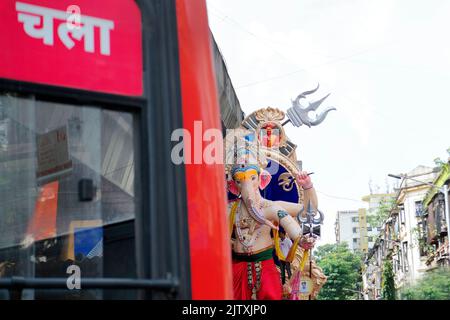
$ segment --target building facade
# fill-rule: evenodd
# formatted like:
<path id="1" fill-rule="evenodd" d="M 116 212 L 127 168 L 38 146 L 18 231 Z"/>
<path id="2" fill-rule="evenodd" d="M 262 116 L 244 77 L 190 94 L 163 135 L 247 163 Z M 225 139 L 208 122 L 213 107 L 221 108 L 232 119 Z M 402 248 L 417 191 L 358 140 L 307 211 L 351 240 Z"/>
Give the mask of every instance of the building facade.
<path id="1" fill-rule="evenodd" d="M 449 266 L 450 264 L 448 229 L 448 222 L 446 221 L 445 210 L 445 201 L 444 194 L 433 187 L 428 192 L 422 204 L 423 212 L 419 230 L 421 238 L 420 237 L 421 250 L 424 255 L 426 255 L 426 262 L 427 270 L 430 270 L 440 266 Z M 450 161 L 447 163 L 442 165 L 440 172 L 433 182 L 437 187 L 441 187 L 447 184 L 447 191 L 450 186 Z"/>
<path id="2" fill-rule="evenodd" d="M 374 194 L 370 194 L 363 197 L 362 196 L 362 200 L 368 203 L 368 209 L 359 209 L 366 211 L 366 216 L 371 215 L 376 215 L 378 210 L 383 206 L 385 206 L 391 202 L 395 197 L 395 193 L 376 193 Z M 365 243 L 364 248 L 368 249 L 362 251 L 367 253 L 374 245 L 376 238 L 381 230 L 381 226 L 373 225 L 371 226 L 368 222 L 367 229 L 367 235 L 364 239 Z"/>
<path id="3" fill-rule="evenodd" d="M 369 248 L 373 245 L 373 240 L 378 232 L 376 228 L 374 228 L 367 223 L 367 209 L 357 209 L 359 210 L 338 211 L 336 217 L 335 228 L 336 242 L 341 243 L 346 242 L 351 250 L 354 252 L 367 252 Z"/>
<path id="4" fill-rule="evenodd" d="M 444 164 L 441 168 L 434 168 L 419 166 L 407 173 L 396 193 L 395 201 L 390 209 L 390 215 L 384 222 L 372 248 L 366 256 L 363 269 L 363 291 L 364 299 L 372 300 L 381 298 L 382 271 L 386 261 L 391 261 L 393 267 L 395 287 L 399 293 L 403 287 L 415 282 L 426 272 L 438 265 L 448 264 L 448 239 L 444 211 L 443 195 L 429 185 L 441 186 L 445 183 L 449 183 L 449 175 L 448 164 Z"/>
<path id="5" fill-rule="evenodd" d="M 426 270 L 426 254 L 423 247 L 420 243 L 423 216 L 424 212 L 422 203 L 426 195 L 431 187 L 425 183 L 432 183 L 437 175 L 437 170 L 435 169 L 423 166 L 419 166 L 407 174 L 410 179 L 404 179 L 397 198 L 396 203 L 398 209 L 393 212 L 391 224 L 393 229 L 392 232 L 392 240 L 397 240 L 398 246 L 392 256 L 396 283 L 397 290 L 408 283 L 414 283 Z M 411 180 L 416 179 L 424 182 Z"/>
<path id="6" fill-rule="evenodd" d="M 387 202 L 394 197 L 394 194 L 370 194 L 362 198 L 362 200 L 368 203 L 368 208 L 361 208 L 357 210 L 338 211 L 336 217 L 335 228 L 336 242 L 339 243 L 346 242 L 351 250 L 367 253 L 373 246 L 381 228 L 370 224 L 367 220 L 368 215 L 375 213 L 383 202 Z"/>

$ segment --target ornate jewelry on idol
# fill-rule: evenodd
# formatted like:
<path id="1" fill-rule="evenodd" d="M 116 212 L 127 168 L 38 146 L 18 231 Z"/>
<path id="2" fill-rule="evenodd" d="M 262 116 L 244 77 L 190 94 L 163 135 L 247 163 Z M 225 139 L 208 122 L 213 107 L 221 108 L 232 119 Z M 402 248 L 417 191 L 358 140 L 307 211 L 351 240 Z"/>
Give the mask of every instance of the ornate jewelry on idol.
<path id="1" fill-rule="evenodd" d="M 257 296 L 256 295 L 260 288 L 261 284 L 261 278 L 262 266 L 261 262 L 254 262 L 256 274 L 256 282 L 253 286 L 253 276 L 252 263 L 248 261 L 247 266 L 248 286 L 251 290 L 252 292 L 251 299 L 253 300 L 257 300 Z"/>
<path id="2" fill-rule="evenodd" d="M 236 220 L 235 222 L 237 234 L 240 242 L 243 246 L 245 252 L 251 254 L 254 242 L 258 239 L 261 233 L 260 226 L 261 228 L 261 224 L 260 224 L 248 214 L 244 216 L 242 213 L 242 201 L 240 201 L 236 216 Z M 248 229 L 248 231 L 244 236 L 243 229 Z M 255 236 L 255 231 L 257 231 Z"/>

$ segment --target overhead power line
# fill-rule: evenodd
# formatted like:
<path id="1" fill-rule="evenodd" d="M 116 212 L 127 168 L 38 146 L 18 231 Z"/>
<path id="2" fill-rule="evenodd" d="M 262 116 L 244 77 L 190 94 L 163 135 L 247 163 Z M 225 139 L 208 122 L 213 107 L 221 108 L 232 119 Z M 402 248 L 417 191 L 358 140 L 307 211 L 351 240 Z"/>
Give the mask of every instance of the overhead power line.
<path id="1" fill-rule="evenodd" d="M 327 194 L 316 189 L 316 192 L 321 194 L 327 197 L 333 198 L 341 200 L 352 201 L 356 202 L 361 203 L 367 204 L 368 203 L 364 201 L 351 198 L 344 197 L 332 195 Z"/>
<path id="2" fill-rule="evenodd" d="M 378 48 L 387 44 L 382 44 L 348 55 L 339 57 L 335 56 L 324 55 L 323 53 L 315 52 L 325 57 L 332 58 L 331 60 L 312 66 L 308 68 L 303 68 L 299 69 L 286 73 L 281 74 L 266 78 L 239 86 L 236 86 L 237 89 L 245 88 L 286 77 L 302 72 L 306 72 L 315 79 L 316 77 L 307 70 L 316 68 L 331 64 L 337 63 L 342 61 L 349 60 L 356 56 L 363 54 Z M 229 23 L 233 25 L 258 40 L 272 50 L 278 55 L 286 62 L 289 64 L 295 64 L 288 58 L 281 53 L 270 44 L 274 44 L 274 42 L 263 38 L 254 33 L 250 31 L 241 24 L 234 19 L 225 14 L 214 5 L 208 4 L 208 9 L 212 14 L 220 19 L 224 22 Z M 279 44 L 288 46 L 288 44 L 283 43 L 279 42 Z"/>

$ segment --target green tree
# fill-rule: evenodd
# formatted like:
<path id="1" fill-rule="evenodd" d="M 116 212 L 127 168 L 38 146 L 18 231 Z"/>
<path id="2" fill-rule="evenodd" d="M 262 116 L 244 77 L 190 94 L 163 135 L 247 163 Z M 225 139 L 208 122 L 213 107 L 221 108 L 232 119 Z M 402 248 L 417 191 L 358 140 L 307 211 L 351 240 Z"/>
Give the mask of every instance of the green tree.
<path id="1" fill-rule="evenodd" d="M 450 269 L 443 267 L 425 274 L 415 285 L 409 286 L 402 290 L 400 293 L 401 298 L 407 300 L 450 300 Z"/>
<path id="2" fill-rule="evenodd" d="M 395 300 L 395 283 L 393 269 L 392 263 L 390 259 L 386 260 L 385 260 L 383 267 L 382 284 L 382 298 L 385 300 Z"/>
<path id="3" fill-rule="evenodd" d="M 391 198 L 384 198 L 380 200 L 379 205 L 373 212 L 369 212 L 367 216 L 367 221 L 370 226 L 375 227 L 380 227 L 383 223 L 389 216 L 392 209 L 395 205 L 395 199 Z"/>
<path id="4" fill-rule="evenodd" d="M 352 300 L 357 299 L 359 295 L 358 292 L 361 286 L 361 255 L 351 252 L 345 242 L 340 244 L 328 244 L 318 247 L 314 254 L 317 263 L 323 270 L 324 274 L 328 277 L 327 281 L 321 290 L 318 296 L 318 300 Z"/>

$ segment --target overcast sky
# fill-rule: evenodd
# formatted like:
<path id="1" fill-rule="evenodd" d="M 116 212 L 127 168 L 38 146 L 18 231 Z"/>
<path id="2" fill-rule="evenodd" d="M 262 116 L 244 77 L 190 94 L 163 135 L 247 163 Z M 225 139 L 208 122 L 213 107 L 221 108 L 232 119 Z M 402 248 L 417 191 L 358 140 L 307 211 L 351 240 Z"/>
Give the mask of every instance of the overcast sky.
<path id="1" fill-rule="evenodd" d="M 314 100 L 331 93 L 320 109 L 330 106 L 337 107 L 320 126 L 311 128 L 305 127 L 295 128 L 289 124 L 285 126 L 288 135 L 298 146 L 297 155 L 306 170 L 316 172 L 312 177 L 319 195 L 319 206 L 326 215 L 321 244 L 335 242 L 334 227 L 336 211 L 366 207 L 360 198 L 369 193 L 369 180 L 374 191 L 385 192 L 387 183 L 394 183 L 386 174 L 407 172 L 419 165 L 434 166 L 433 158 L 447 159 L 446 149 L 450 146 L 449 132 L 450 110 L 450 1 L 442 0 L 419 1 L 403 0 L 225 0 L 208 0 L 209 23 L 226 62 L 230 76 L 245 114 L 264 107 L 271 106 L 286 110 L 297 95 L 320 84 L 320 90 L 309 98 Z"/>

